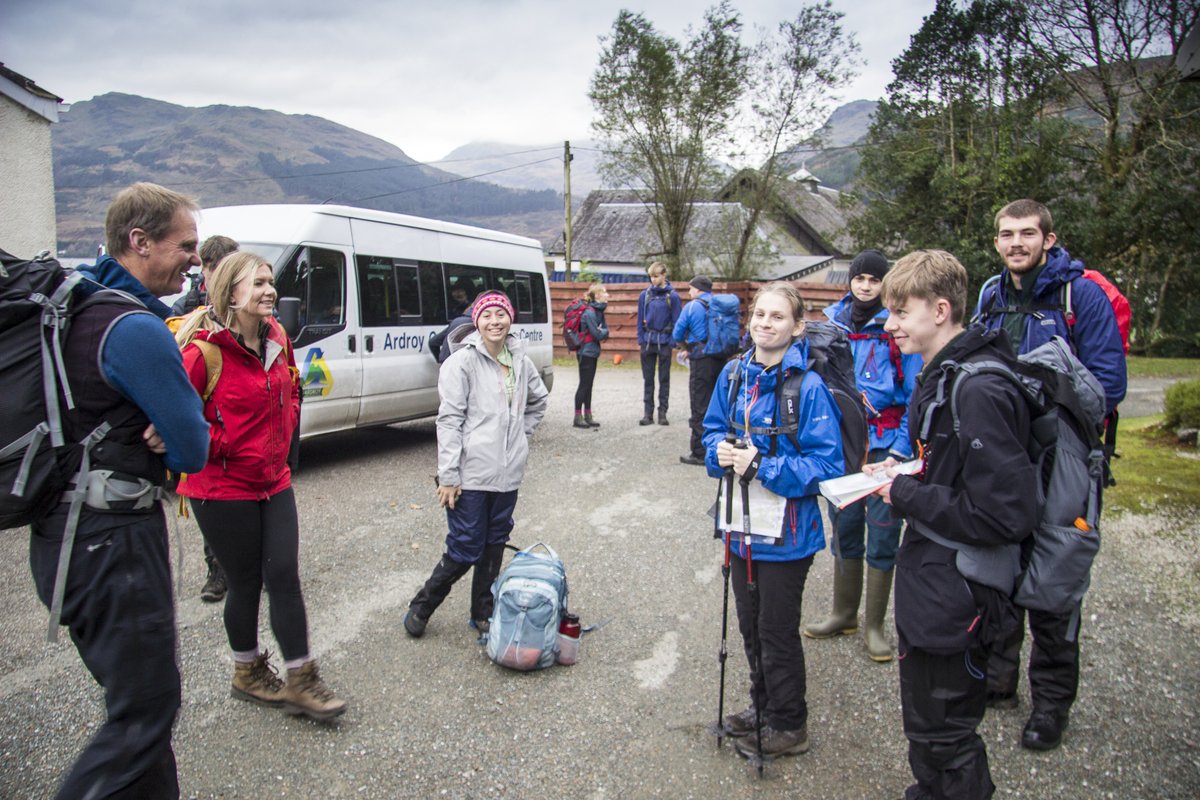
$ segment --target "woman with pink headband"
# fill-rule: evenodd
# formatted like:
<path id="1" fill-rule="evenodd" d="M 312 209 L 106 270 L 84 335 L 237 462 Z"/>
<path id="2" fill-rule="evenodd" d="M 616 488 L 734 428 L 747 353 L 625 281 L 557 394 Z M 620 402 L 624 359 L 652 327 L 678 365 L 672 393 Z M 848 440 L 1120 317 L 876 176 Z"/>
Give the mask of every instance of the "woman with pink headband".
<path id="1" fill-rule="evenodd" d="M 470 626 L 486 633 L 493 608 L 491 586 L 498 574 L 513 521 L 513 513 L 528 454 L 528 439 L 546 412 L 548 392 L 533 362 L 527 357 L 523 340 L 510 333 L 515 311 L 507 295 L 492 290 L 477 297 L 472 308 L 473 330 L 465 327 L 450 334 L 451 355 L 440 368 L 438 389 L 441 400 L 437 421 L 438 446 L 437 501 L 446 509 L 448 528 L 445 551 L 428 580 L 412 600 L 403 622 L 408 635 L 422 637 L 432 614 L 447 597 L 454 583 L 474 566 L 471 590 Z"/>

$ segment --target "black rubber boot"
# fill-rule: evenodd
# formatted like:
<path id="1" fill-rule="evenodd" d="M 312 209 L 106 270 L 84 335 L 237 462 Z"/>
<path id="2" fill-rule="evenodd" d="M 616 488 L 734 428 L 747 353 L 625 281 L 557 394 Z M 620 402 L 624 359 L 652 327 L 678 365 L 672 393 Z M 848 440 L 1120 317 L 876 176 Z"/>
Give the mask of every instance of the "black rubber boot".
<path id="1" fill-rule="evenodd" d="M 471 568 L 471 564 L 463 564 L 453 560 L 447 555 L 443 555 L 427 581 L 410 603 L 409 610 L 404 619 L 406 631 L 415 638 L 421 636 L 433 612 L 438 608 L 448 595 L 454 583 Z"/>
<path id="2" fill-rule="evenodd" d="M 487 631 L 494 606 L 494 600 L 491 589 L 500 571 L 504 556 L 505 544 L 487 545 L 480 559 L 474 566 L 472 585 L 471 619 L 482 633 Z"/>

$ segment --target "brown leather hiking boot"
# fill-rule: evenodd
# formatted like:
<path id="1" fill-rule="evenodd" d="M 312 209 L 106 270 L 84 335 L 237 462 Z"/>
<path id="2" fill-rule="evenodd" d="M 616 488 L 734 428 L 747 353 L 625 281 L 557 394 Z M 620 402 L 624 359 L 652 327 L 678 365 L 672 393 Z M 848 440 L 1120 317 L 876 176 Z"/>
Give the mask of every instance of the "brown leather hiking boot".
<path id="1" fill-rule="evenodd" d="M 269 662 L 269 653 L 263 652 L 251 662 L 235 662 L 235 669 L 231 690 L 231 697 L 271 707 L 278 707 L 283 704 L 284 682 L 279 678 L 275 669 Z"/>
<path id="2" fill-rule="evenodd" d="M 288 670 L 287 680 L 283 694 L 283 708 L 286 713 L 294 715 L 302 714 L 319 721 L 330 720 L 344 713 L 347 708 L 347 703 L 339 699 L 324 683 L 319 675 L 315 660 L 306 663 L 300 667 Z"/>

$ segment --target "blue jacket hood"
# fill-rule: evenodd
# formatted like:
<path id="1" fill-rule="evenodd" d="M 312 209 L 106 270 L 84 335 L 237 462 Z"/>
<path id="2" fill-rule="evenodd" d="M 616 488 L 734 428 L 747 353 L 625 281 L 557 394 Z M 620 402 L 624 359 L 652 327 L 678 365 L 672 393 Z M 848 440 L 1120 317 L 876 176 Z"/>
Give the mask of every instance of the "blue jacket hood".
<path id="1" fill-rule="evenodd" d="M 104 255 L 93 266 L 82 265 L 79 270 L 89 278 L 109 288 L 125 292 L 133 296 L 145 305 L 147 309 L 163 320 L 172 315 L 171 308 L 162 302 L 116 260 L 108 255 Z M 89 294 L 97 289 L 84 290 Z"/>
<path id="2" fill-rule="evenodd" d="M 823 313 L 833 323 L 849 332 L 851 328 L 851 311 L 853 300 L 853 293 L 847 293 L 844 297 L 824 309 Z M 884 308 L 873 317 L 868 324 L 882 328 L 888 316 L 888 309 Z"/>
<path id="3" fill-rule="evenodd" d="M 1085 266 L 1081 261 L 1073 260 L 1065 249 L 1058 245 L 1054 245 L 1047 252 L 1046 263 L 1035 284 L 1035 296 L 1039 297 L 1058 290 L 1061 285 L 1082 276 Z"/>

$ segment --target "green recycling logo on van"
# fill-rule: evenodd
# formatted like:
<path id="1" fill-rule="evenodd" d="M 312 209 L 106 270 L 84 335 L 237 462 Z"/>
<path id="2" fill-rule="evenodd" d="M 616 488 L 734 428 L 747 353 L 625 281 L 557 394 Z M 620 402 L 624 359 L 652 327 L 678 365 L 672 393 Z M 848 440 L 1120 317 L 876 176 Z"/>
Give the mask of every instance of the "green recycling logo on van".
<path id="1" fill-rule="evenodd" d="M 309 349 L 301 371 L 302 379 L 302 393 L 305 398 L 316 397 L 326 397 L 333 389 L 333 377 L 320 349 L 314 347 Z"/>

